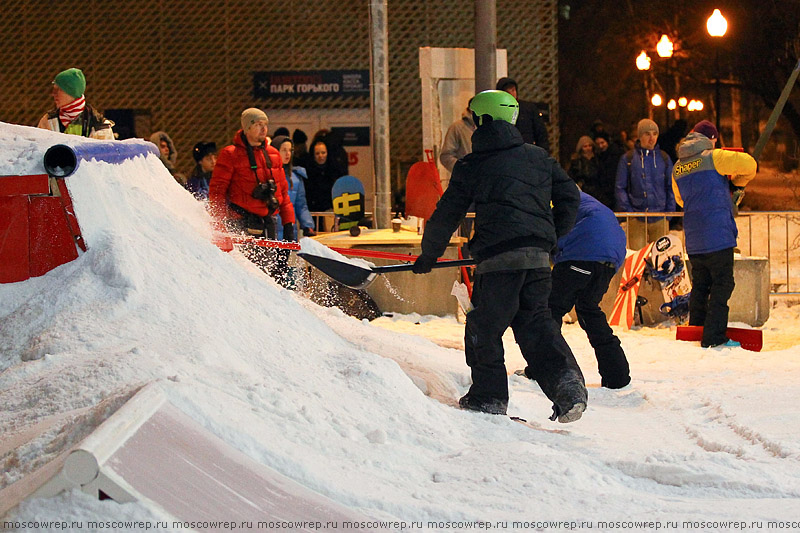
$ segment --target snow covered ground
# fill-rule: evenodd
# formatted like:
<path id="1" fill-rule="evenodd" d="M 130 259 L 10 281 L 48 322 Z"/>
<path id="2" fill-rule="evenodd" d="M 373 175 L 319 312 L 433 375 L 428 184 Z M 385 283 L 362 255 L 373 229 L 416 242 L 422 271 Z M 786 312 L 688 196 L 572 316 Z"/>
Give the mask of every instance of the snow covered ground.
<path id="1" fill-rule="evenodd" d="M 709 350 L 674 340 L 675 332 L 666 327 L 618 331 L 632 367 L 633 384 L 619 392 L 601 389 L 592 350 L 578 325 L 565 325 L 564 333 L 588 379 L 590 406 L 580 421 L 566 426 L 547 420 L 551 407 L 534 382 L 510 375 L 510 414 L 524 417 L 541 429 L 532 429 L 502 417 L 460 411 L 452 406 L 470 384 L 462 350 L 463 326 L 453 318 L 395 316 L 364 323 L 282 289 L 237 253 L 225 254 L 210 244 L 209 220 L 202 206 L 178 186 L 153 155 L 118 165 L 87 162 L 68 182 L 89 252 L 41 277 L 0 286 L 0 472 L 0 489 L 19 480 L 85 437 L 142 385 L 160 380 L 171 401 L 216 435 L 255 460 L 374 520 L 421 521 L 430 531 L 465 531 L 481 522 L 498 530 L 565 530 L 571 527 L 598 530 L 767 530 L 770 520 L 800 527 L 800 406 L 800 308 L 779 304 L 764 327 L 765 351 Z M 165 520 L 157 506 L 94 501 L 77 491 L 51 499 L 27 500 L 1 520 Z M 40 130 L 0 123 L 0 174 L 41 173 L 43 150 L 66 137 Z M 510 332 L 505 339 L 509 373 L 524 365 Z"/>

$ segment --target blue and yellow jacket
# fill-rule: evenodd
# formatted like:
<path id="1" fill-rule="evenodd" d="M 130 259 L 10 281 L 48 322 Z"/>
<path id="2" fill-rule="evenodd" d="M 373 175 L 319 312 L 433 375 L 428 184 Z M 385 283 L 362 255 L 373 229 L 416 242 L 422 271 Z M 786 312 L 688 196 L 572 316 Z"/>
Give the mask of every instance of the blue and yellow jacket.
<path id="1" fill-rule="evenodd" d="M 757 167 L 755 160 L 749 154 L 713 148 L 713 142 L 702 134 L 692 132 L 688 135 L 678 148 L 679 160 L 675 163 L 672 174 L 672 186 L 677 203 L 685 208 L 684 227 L 686 247 L 689 254 L 699 254 L 715 252 L 735 246 L 738 233 L 733 214 L 733 206 L 730 193 L 729 180 L 736 186 L 744 187 L 755 175 Z"/>

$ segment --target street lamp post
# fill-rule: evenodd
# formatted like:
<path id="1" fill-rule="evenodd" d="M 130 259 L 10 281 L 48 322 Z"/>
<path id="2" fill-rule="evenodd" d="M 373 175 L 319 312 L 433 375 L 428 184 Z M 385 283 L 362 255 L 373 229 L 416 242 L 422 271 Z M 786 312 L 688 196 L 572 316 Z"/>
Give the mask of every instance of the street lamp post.
<path id="1" fill-rule="evenodd" d="M 707 30 L 710 36 L 720 38 L 724 36 L 727 30 L 727 22 L 725 18 L 721 13 L 719 9 L 714 9 L 713 13 L 707 20 Z M 719 43 L 715 48 L 715 66 L 716 70 L 715 91 L 716 122 L 716 126 L 718 133 L 720 130 L 720 78 L 719 55 Z"/>
<path id="2" fill-rule="evenodd" d="M 648 111 L 648 117 L 652 120 L 652 109 L 649 104 L 650 98 L 650 91 L 646 72 L 650 70 L 651 60 L 644 49 L 636 59 L 636 68 L 644 74 L 643 81 L 645 91 L 645 95 L 647 104 L 646 107 Z"/>
<path id="3" fill-rule="evenodd" d="M 670 68 L 669 60 L 672 58 L 674 50 L 674 45 L 667 35 L 663 34 L 656 45 L 657 54 L 662 58 L 667 59 L 667 64 L 666 73 L 667 71 L 665 90 L 665 100 L 669 101 L 671 88 L 670 77 Z M 669 127 L 670 123 L 670 111 L 669 106 L 665 106 L 666 116 L 665 114 L 666 123 L 666 127 Z"/>

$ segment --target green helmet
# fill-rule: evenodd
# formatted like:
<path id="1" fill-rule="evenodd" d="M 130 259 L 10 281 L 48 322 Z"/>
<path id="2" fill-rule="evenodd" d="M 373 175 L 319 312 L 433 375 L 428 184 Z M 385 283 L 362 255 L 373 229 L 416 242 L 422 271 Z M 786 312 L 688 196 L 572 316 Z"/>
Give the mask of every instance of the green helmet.
<path id="1" fill-rule="evenodd" d="M 503 120 L 512 124 L 516 123 L 519 112 L 519 105 L 516 99 L 512 95 L 505 91 L 497 90 L 486 90 L 476 95 L 472 100 L 469 108 L 477 117 L 477 126 L 483 125 L 483 115 L 488 115 L 494 120 Z"/>

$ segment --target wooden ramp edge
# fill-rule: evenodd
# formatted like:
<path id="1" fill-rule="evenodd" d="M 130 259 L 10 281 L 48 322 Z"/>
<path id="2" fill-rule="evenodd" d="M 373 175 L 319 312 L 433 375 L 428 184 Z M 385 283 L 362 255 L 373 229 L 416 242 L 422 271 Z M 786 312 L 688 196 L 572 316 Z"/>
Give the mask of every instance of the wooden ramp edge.
<path id="1" fill-rule="evenodd" d="M 156 383 L 145 387 L 102 424 L 77 447 L 64 453 L 40 469 L 0 491 L 1 515 L 27 498 L 54 496 L 65 490 L 79 489 L 97 498 L 109 498 L 121 503 L 139 501 L 158 508 L 175 520 L 209 525 L 226 521 L 251 524 L 248 530 L 277 530 L 276 523 L 293 524 L 298 531 L 349 530 L 369 531 L 366 517 L 302 485 L 271 468 L 260 464 L 215 436 L 169 402 Z M 214 527 L 197 527 L 202 531 L 214 531 Z"/>

